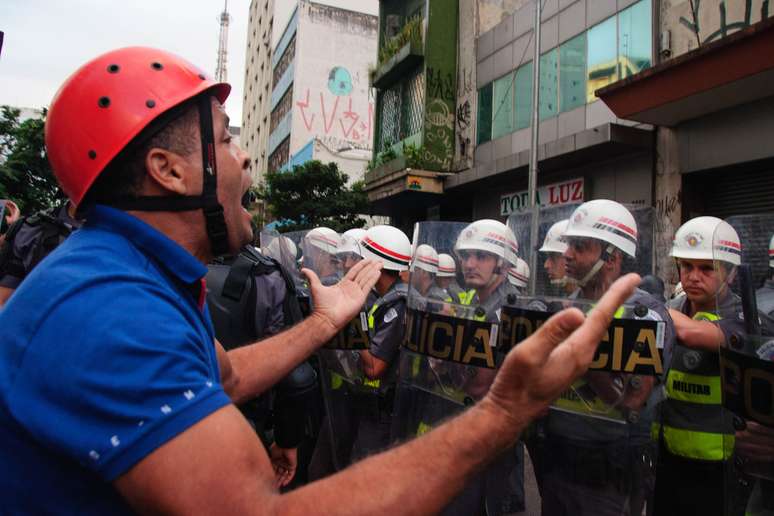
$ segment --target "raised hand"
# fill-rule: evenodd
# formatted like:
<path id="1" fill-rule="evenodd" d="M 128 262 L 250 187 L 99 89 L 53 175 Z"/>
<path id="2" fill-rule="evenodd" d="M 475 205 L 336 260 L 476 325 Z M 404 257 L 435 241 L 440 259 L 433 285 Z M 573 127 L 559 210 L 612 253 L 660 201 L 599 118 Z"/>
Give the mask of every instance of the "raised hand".
<path id="1" fill-rule="evenodd" d="M 362 308 L 369 292 L 379 278 L 381 268 L 381 264 L 372 260 L 363 260 L 358 263 L 335 285 L 328 287 L 322 285 L 316 273 L 306 268 L 302 270 L 309 282 L 314 309 L 313 315 L 321 318 L 336 331 L 337 331 L 350 321 Z"/>
<path id="2" fill-rule="evenodd" d="M 502 413 L 517 425 L 536 416 L 576 379 L 586 371 L 592 360 L 597 347 L 613 317 L 614 312 L 633 292 L 641 279 L 637 274 L 629 274 L 616 280 L 586 318 L 578 308 L 566 309 L 556 314 L 543 324 L 537 332 L 509 352 L 488 394 L 482 402 Z"/>

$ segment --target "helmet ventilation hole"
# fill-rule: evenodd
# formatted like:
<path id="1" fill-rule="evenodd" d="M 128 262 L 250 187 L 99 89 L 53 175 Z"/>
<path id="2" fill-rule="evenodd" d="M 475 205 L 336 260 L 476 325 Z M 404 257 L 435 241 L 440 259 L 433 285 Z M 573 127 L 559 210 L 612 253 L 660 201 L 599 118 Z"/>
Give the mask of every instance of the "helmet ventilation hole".
<path id="1" fill-rule="evenodd" d="M 88 154 L 89 158 L 93 160 L 96 159 L 97 155 L 96 151 L 94 150 L 89 150 Z"/>
<path id="2" fill-rule="evenodd" d="M 150 99 L 146 101 L 146 106 L 149 108 L 154 108 L 156 104 L 154 100 Z"/>
<path id="3" fill-rule="evenodd" d="M 120 69 L 119 65 L 115 64 L 112 64 L 108 66 L 107 71 L 112 74 L 117 73 L 121 70 Z"/>
<path id="4" fill-rule="evenodd" d="M 163 65 L 161 63 L 157 62 L 153 62 L 151 65 L 151 67 L 155 70 L 159 71 L 163 69 Z"/>
<path id="5" fill-rule="evenodd" d="M 103 96 L 99 98 L 98 103 L 99 107 L 104 108 L 108 108 L 110 104 L 110 100 L 108 96 Z"/>

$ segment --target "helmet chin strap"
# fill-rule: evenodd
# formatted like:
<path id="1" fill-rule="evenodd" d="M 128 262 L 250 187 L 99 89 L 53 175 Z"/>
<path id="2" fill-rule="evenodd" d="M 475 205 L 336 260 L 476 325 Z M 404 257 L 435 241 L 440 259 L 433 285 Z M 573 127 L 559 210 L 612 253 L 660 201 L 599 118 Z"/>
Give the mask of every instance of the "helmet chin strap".
<path id="1" fill-rule="evenodd" d="M 213 256 L 219 256 L 229 252 L 228 233 L 223 208 L 217 198 L 217 171 L 214 138 L 211 97 L 207 94 L 202 94 L 196 101 L 199 115 L 201 144 L 202 150 L 203 186 L 201 195 L 185 196 L 157 196 L 121 197 L 110 200 L 107 204 L 114 207 L 125 210 L 165 212 L 174 212 L 203 210 L 205 225 Z M 155 124 L 159 130 L 181 113 L 179 108 L 159 118 Z"/>
<path id="2" fill-rule="evenodd" d="M 594 278 L 608 260 L 612 253 L 615 248 L 612 244 L 608 244 L 608 245 L 601 254 L 597 261 L 591 269 L 582 279 L 577 281 L 578 287 L 583 288 L 587 285 L 590 280 Z"/>

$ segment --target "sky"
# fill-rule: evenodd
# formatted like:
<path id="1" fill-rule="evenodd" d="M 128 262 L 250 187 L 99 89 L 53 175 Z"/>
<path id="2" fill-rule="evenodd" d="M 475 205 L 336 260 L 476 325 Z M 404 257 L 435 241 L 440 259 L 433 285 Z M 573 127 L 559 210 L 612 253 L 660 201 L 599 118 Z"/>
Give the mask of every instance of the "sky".
<path id="1" fill-rule="evenodd" d="M 82 64 L 101 53 L 118 48 L 137 45 L 157 47 L 179 54 L 213 75 L 217 58 L 219 15 L 223 8 L 222 0 L 1 0 L 0 28 L 5 34 L 0 61 L 0 105 L 34 108 L 47 107 L 61 83 Z M 232 19 L 229 27 L 228 54 L 228 79 L 233 88 L 225 107 L 231 119 L 238 124 L 241 119 L 247 27 L 250 0 L 229 0 L 229 9 Z M 318 2 L 378 15 L 378 0 L 322 0 Z M 294 0 L 275 0 L 277 6 L 274 26 L 282 30 L 295 4 Z"/>

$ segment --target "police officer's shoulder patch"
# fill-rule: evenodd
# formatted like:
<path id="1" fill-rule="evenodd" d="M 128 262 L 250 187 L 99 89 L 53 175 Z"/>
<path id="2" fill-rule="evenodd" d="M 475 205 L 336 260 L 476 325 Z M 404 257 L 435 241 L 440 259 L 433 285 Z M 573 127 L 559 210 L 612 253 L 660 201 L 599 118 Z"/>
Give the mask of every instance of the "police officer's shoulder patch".
<path id="1" fill-rule="evenodd" d="M 392 321 L 398 317 L 398 315 L 397 310 L 393 307 L 388 310 L 385 314 L 383 318 L 383 323 L 388 323 Z"/>

